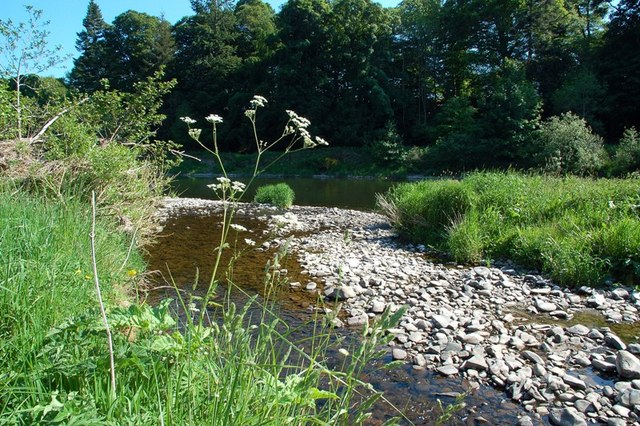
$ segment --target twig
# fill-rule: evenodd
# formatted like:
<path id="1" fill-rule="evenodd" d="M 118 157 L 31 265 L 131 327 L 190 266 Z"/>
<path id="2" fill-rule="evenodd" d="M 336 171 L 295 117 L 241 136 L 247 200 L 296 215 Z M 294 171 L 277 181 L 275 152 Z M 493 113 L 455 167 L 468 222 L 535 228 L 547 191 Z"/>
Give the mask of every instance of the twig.
<path id="1" fill-rule="evenodd" d="M 111 331 L 108 323 L 105 309 L 101 293 L 98 275 L 96 258 L 95 241 L 96 208 L 95 191 L 92 191 L 92 224 L 90 236 L 92 257 L 92 261 L 94 280 L 97 296 L 99 303 L 103 320 L 107 335 L 110 359 L 111 388 L 114 401 L 116 398 L 116 384 L 115 367 L 113 345 Z"/>

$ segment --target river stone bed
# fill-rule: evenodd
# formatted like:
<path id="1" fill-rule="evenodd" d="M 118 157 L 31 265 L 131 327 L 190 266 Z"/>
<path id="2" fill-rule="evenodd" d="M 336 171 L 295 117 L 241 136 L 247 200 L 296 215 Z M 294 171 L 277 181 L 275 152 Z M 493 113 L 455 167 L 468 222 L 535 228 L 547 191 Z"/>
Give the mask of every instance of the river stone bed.
<path id="1" fill-rule="evenodd" d="M 401 244 L 384 216 L 374 213 L 332 208 L 294 206 L 286 212 L 256 204 L 238 204 L 238 214 L 255 215 L 268 222 L 271 232 L 261 248 L 282 245 L 287 239 L 308 277 L 308 282 L 290 282 L 291 286 L 320 293 L 329 301 L 337 301 L 346 315 L 343 320 L 335 319 L 336 325 L 358 327 L 386 310 L 396 311 L 404 306 L 407 310 L 399 325 L 390 331 L 395 336 L 390 349 L 393 358 L 413 363 L 414 367 L 433 370 L 445 376 L 463 376 L 473 385 L 490 384 L 503 389 L 511 399 L 522 404 L 531 415 L 521 417 L 519 425 L 539 424 L 545 419 L 555 425 L 605 424 L 610 425 L 640 424 L 640 343 L 627 344 L 607 327 L 590 328 L 580 324 L 565 327 L 554 325 L 553 318 L 570 319 L 575 313 L 589 309 L 597 310 L 610 322 L 635 322 L 639 320 L 640 294 L 621 287 L 604 290 L 583 287 L 574 292 L 557 286 L 539 275 L 517 273 L 514 269 L 502 268 L 448 266 L 433 262 L 424 253 L 426 247 Z M 211 214 L 221 210 L 222 203 L 205 199 L 166 199 L 158 214 L 162 217 L 184 214 Z M 524 324 L 518 320 L 517 310 L 526 311 L 535 316 Z"/>

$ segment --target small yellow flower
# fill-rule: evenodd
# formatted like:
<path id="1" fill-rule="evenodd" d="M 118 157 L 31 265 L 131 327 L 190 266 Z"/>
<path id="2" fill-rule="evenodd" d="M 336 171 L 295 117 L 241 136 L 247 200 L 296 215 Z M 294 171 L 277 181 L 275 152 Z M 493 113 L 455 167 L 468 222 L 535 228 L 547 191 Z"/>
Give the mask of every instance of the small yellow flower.
<path id="1" fill-rule="evenodd" d="M 82 274 L 82 273 L 81 269 L 77 269 L 76 271 L 75 269 L 75 274 L 78 275 Z"/>
<path id="2" fill-rule="evenodd" d="M 87 275 L 84 276 L 85 280 L 91 280 L 92 278 L 92 276 L 87 274 Z"/>
<path id="3" fill-rule="evenodd" d="M 127 275 L 130 277 L 135 277 L 138 273 L 139 272 L 135 269 L 131 269 L 127 271 Z"/>

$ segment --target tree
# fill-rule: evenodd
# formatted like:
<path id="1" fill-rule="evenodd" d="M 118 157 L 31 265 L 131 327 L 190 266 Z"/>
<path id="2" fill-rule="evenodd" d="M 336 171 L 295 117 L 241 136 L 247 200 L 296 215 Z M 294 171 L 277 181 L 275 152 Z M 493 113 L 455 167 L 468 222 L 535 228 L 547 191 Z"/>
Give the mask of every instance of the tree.
<path id="1" fill-rule="evenodd" d="M 590 69 L 580 69 L 568 77 L 559 89 L 552 96 L 554 112 L 558 114 L 566 112 L 573 112 L 586 120 L 592 128 L 600 129 L 602 125 L 598 118 L 603 109 L 606 91 L 604 87 L 598 80 L 598 76 Z"/>
<path id="2" fill-rule="evenodd" d="M 27 5 L 28 21 L 16 24 L 10 19 L 6 21 L 0 19 L 0 54 L 3 58 L 0 62 L 0 78 L 8 78 L 14 87 L 15 95 L 13 105 L 15 115 L 17 135 L 19 139 L 23 139 L 23 125 L 25 113 L 21 92 L 25 86 L 25 77 L 30 74 L 39 74 L 61 63 L 65 58 L 59 55 L 62 46 L 49 48 L 47 39 L 49 35 L 47 28 L 49 21 L 42 21 L 42 11 Z"/>
<path id="3" fill-rule="evenodd" d="M 125 91 L 132 90 L 133 84 L 151 77 L 169 63 L 173 58 L 175 50 L 175 44 L 171 31 L 171 25 L 164 19 L 130 10 L 117 16 L 110 27 L 105 30 L 105 58 L 107 65 L 106 75 L 112 87 Z"/>
<path id="4" fill-rule="evenodd" d="M 608 130 L 615 136 L 620 135 L 625 128 L 640 128 L 640 107 L 637 102 L 640 97 L 640 47 L 640 2 L 636 0 L 621 0 L 612 16 L 605 36 L 603 45 L 598 55 L 601 74 L 608 88 L 609 114 L 607 118 Z"/>
<path id="5" fill-rule="evenodd" d="M 234 13 L 236 19 L 238 32 L 238 37 L 236 42 L 238 47 L 238 55 L 246 62 L 253 63 L 263 61 L 269 57 L 273 53 L 271 40 L 277 32 L 275 20 L 275 13 L 272 7 L 261 0 L 242 0 L 237 3 Z"/>
<path id="6" fill-rule="evenodd" d="M 77 34 L 76 49 L 81 53 L 74 61 L 74 66 L 69 76 L 69 80 L 72 86 L 89 93 L 92 93 L 100 88 L 100 80 L 107 77 L 107 66 L 105 32 L 109 29 L 109 25 L 104 21 L 101 11 L 99 7 L 94 0 L 90 0 L 83 23 L 84 30 Z"/>

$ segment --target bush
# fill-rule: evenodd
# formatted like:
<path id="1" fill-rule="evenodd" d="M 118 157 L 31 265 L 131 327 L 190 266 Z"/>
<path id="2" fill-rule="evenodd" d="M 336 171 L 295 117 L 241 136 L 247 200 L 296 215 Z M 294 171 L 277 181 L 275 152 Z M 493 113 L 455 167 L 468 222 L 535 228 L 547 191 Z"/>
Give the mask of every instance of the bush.
<path id="1" fill-rule="evenodd" d="M 259 187 L 254 197 L 254 202 L 270 204 L 282 208 L 287 208 L 292 207 L 295 196 L 294 191 L 285 183 L 281 183 L 274 185 L 267 185 Z"/>
<path id="2" fill-rule="evenodd" d="M 588 175 L 596 173 L 605 163 L 607 156 L 603 146 L 603 142 L 601 137 L 592 133 L 585 120 L 571 113 L 567 113 L 560 116 L 555 116 L 543 123 L 534 135 L 535 150 L 534 155 L 538 167 L 544 170 L 560 174 L 567 174 Z"/>
<path id="3" fill-rule="evenodd" d="M 615 174 L 622 174 L 628 172 L 632 172 L 640 169 L 640 136 L 635 128 L 630 128 L 625 130 L 619 144 L 616 149 L 612 162 L 612 169 Z"/>
<path id="4" fill-rule="evenodd" d="M 402 165 L 405 161 L 407 157 L 407 149 L 403 144 L 402 138 L 398 133 L 395 124 L 391 123 L 388 123 L 383 131 L 381 136 L 372 142 L 367 144 L 371 154 L 375 162 L 384 165 L 390 164 L 397 165 Z"/>

